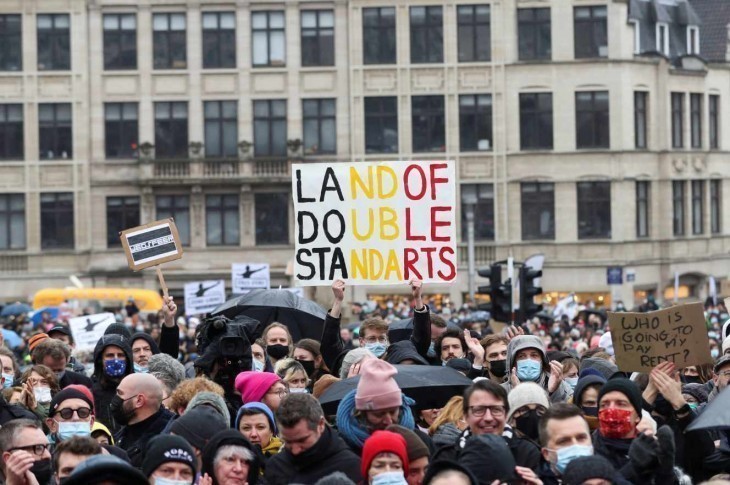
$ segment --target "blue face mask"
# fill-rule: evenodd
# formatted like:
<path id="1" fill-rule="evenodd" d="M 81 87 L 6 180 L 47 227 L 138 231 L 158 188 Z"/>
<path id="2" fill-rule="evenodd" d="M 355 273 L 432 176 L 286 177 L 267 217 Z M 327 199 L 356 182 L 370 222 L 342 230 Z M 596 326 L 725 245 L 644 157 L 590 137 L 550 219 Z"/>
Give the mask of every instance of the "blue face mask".
<path id="1" fill-rule="evenodd" d="M 694 410 L 698 408 L 699 404 L 700 403 L 694 402 L 692 403 L 688 403 L 690 409 Z"/>
<path id="2" fill-rule="evenodd" d="M 429 358 L 433 358 L 437 357 L 436 351 L 435 348 L 435 342 L 432 341 L 429 346 L 428 353 L 427 351 L 427 355 Z"/>
<path id="3" fill-rule="evenodd" d="M 714 360 L 715 359 L 719 357 L 719 349 L 715 348 L 711 349 L 711 356 Z"/>
<path id="4" fill-rule="evenodd" d="M 524 359 L 517 362 L 517 376 L 520 381 L 537 381 L 541 373 L 542 367 L 541 363 L 531 359 Z"/>
<path id="5" fill-rule="evenodd" d="M 387 345 L 379 342 L 373 343 L 367 343 L 365 346 L 366 349 L 372 352 L 375 356 L 379 358 L 385 353 L 387 349 Z"/>
<path id="6" fill-rule="evenodd" d="M 89 422 L 58 422 L 58 430 L 57 435 L 62 441 L 67 440 L 75 436 L 90 436 L 91 428 Z"/>
<path id="7" fill-rule="evenodd" d="M 6 389 L 12 387 L 14 383 L 14 375 L 12 374 L 8 374 L 2 373 L 2 377 L 4 378 L 3 384 L 3 388 Z"/>
<path id="8" fill-rule="evenodd" d="M 264 370 L 264 363 L 256 359 L 252 359 L 252 370 L 256 372 L 263 372 Z"/>
<path id="9" fill-rule="evenodd" d="M 126 370 L 127 364 L 126 360 L 117 359 L 104 360 L 104 370 L 107 375 L 111 377 L 118 377 L 123 376 Z"/>
<path id="10" fill-rule="evenodd" d="M 581 445 L 576 444 L 557 450 L 557 461 L 555 466 L 559 473 L 563 474 L 568 465 L 573 459 L 593 455 L 593 446 Z"/>
<path id="11" fill-rule="evenodd" d="M 573 390 L 574 390 L 576 386 L 578 381 L 578 377 L 574 377 L 572 378 L 564 378 L 564 381 L 568 383 Z"/>
<path id="12" fill-rule="evenodd" d="M 394 471 L 392 472 L 387 472 L 379 474 L 372 478 L 371 483 L 373 485 L 408 485 L 404 475 L 403 471 Z"/>
<path id="13" fill-rule="evenodd" d="M 136 363 L 134 363 L 134 372 L 137 373 L 149 373 L 149 369 L 150 368 L 141 366 Z"/>

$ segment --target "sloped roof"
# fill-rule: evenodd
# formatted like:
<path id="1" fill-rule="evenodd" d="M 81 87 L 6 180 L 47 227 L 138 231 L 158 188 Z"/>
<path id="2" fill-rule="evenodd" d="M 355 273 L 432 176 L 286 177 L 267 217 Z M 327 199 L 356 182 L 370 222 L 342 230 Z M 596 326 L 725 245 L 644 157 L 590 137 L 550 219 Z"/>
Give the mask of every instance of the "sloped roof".
<path id="1" fill-rule="evenodd" d="M 730 2 L 726 0 L 690 0 L 691 5 L 703 23 L 700 29 L 700 55 L 709 61 L 722 62 L 726 61 L 726 53 L 728 42 L 727 26 L 730 22 Z"/>

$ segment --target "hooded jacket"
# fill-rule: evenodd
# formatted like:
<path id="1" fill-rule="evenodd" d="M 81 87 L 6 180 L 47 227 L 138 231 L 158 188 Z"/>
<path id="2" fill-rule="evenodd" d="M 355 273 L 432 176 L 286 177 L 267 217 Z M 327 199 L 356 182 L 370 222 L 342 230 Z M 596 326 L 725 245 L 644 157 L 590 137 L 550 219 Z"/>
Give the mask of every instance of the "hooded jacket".
<path id="1" fill-rule="evenodd" d="M 540 448 L 536 444 L 531 441 L 517 437 L 510 426 L 505 425 L 502 436 L 507 444 L 516 465 L 536 470 L 539 466 L 541 458 Z M 449 445 L 443 446 L 436 451 L 431 461 L 435 462 L 442 459 L 455 461 L 459 460 L 462 452 L 471 436 L 471 431 L 467 428 Z"/>
<path id="2" fill-rule="evenodd" d="M 219 432 L 210 439 L 203 450 L 201 459 L 202 463 L 202 469 L 201 474 L 208 474 L 212 479 L 213 485 L 219 485 L 214 472 L 214 462 L 215 456 L 219 449 L 226 445 L 233 445 L 243 447 L 251 451 L 254 457 L 250 465 L 248 476 L 248 485 L 256 485 L 260 476 L 261 458 L 260 453 L 238 430 L 228 429 Z M 286 483 L 284 482 L 269 482 L 272 483 Z"/>
<path id="3" fill-rule="evenodd" d="M 543 342 L 539 337 L 531 335 L 521 335 L 510 340 L 507 350 L 506 367 L 508 375 L 516 364 L 515 356 L 521 350 L 531 348 L 536 349 L 542 355 L 542 373 L 536 382 L 540 386 L 547 391 L 550 374 L 550 364 L 546 354 Z M 565 402 L 572 396 L 572 390 L 569 384 L 562 380 L 556 390 L 551 394 L 549 393 L 551 402 Z M 508 378 L 502 385 L 508 393 L 513 389 L 511 383 Z"/>
<path id="4" fill-rule="evenodd" d="M 478 485 L 488 485 L 497 480 L 511 483 L 517 478 L 515 469 L 516 465 L 515 460 L 506 442 L 501 437 L 494 435 L 471 436 L 459 454 L 459 463 L 472 472 L 473 476 L 478 477 Z"/>
<path id="5" fill-rule="evenodd" d="M 140 339 L 144 339 L 150 346 L 151 351 L 153 355 L 159 354 L 160 350 L 157 344 L 153 338 L 149 334 L 142 332 L 138 332 L 133 334 L 130 340 L 130 347 L 133 345 L 134 341 Z"/>
<path id="6" fill-rule="evenodd" d="M 109 334 L 101 337 L 98 341 L 94 350 L 94 371 L 92 375 L 93 388 L 92 386 L 96 412 L 95 415 L 96 420 L 107 426 L 114 435 L 122 427 L 114 421 L 110 411 L 110 405 L 111 401 L 116 394 L 116 388 L 123 378 L 134 372 L 131 348 L 127 342 L 123 337 L 117 334 Z M 123 376 L 115 378 L 105 374 L 102 359 L 104 349 L 112 345 L 121 348 L 125 354 L 127 363 L 125 373 Z"/>

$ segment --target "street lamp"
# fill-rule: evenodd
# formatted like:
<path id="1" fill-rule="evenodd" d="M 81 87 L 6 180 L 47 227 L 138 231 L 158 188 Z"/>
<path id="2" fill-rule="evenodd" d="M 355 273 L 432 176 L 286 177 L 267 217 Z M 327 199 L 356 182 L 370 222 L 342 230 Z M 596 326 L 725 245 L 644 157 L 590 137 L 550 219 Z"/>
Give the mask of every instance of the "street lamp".
<path id="1" fill-rule="evenodd" d="M 475 304 L 475 276 L 476 272 L 475 263 L 474 234 L 474 211 L 477 200 L 477 186 L 474 184 L 463 184 L 461 187 L 461 196 L 462 208 L 465 212 L 467 224 L 467 240 L 468 262 L 468 289 L 471 302 Z"/>

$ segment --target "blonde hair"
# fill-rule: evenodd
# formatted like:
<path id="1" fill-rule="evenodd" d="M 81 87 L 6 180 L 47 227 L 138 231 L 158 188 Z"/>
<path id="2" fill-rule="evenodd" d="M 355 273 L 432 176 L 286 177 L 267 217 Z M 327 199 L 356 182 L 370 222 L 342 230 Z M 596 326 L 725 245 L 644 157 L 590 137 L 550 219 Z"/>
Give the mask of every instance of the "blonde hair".
<path id="1" fill-rule="evenodd" d="M 428 432 L 430 436 L 434 435 L 438 428 L 445 424 L 454 424 L 457 428 L 462 429 L 462 427 L 459 422 L 464 419 L 463 403 L 463 396 L 455 396 L 450 399 L 430 426 Z"/>
<path id="2" fill-rule="evenodd" d="M 307 378 L 307 385 L 309 385 L 310 381 L 304 368 L 298 361 L 292 358 L 285 358 L 278 361 L 275 366 L 275 373 L 284 381 L 288 384 L 297 372 L 302 372 L 305 378 Z"/>

